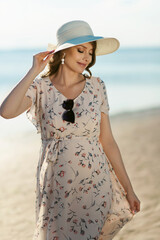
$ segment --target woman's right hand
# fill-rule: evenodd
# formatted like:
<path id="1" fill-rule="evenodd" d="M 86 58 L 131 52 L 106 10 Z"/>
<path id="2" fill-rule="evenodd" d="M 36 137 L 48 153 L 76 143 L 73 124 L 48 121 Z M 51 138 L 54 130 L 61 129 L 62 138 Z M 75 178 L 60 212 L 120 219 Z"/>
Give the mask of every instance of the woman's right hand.
<path id="1" fill-rule="evenodd" d="M 49 51 L 41 52 L 39 53 L 34 55 L 33 57 L 33 61 L 32 70 L 34 70 L 37 74 L 38 75 L 39 73 L 43 71 L 47 64 L 49 62 L 53 55 L 55 50 L 51 50 L 53 51 Z"/>
<path id="2" fill-rule="evenodd" d="M 5 118 L 8 119 L 13 118 L 19 115 L 29 108 L 31 105 L 31 99 L 24 95 L 27 91 L 30 85 L 38 74 L 43 70 L 53 55 L 54 51 L 53 49 L 53 51 L 49 51 L 41 52 L 33 56 L 33 63 L 32 67 L 25 76 L 14 88 L 8 95 L 4 100 L 0 107 L 0 115 Z"/>

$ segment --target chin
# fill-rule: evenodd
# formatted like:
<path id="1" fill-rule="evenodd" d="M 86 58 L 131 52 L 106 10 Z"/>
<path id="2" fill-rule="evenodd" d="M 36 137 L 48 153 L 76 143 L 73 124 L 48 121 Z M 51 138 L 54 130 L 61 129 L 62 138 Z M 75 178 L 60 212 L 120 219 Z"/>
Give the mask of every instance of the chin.
<path id="1" fill-rule="evenodd" d="M 75 71 L 76 73 L 81 74 L 85 71 L 83 70 L 79 70 Z"/>
<path id="2" fill-rule="evenodd" d="M 73 72 L 80 74 L 81 74 L 86 70 L 83 68 L 77 67 L 73 68 L 74 67 L 70 68 Z"/>

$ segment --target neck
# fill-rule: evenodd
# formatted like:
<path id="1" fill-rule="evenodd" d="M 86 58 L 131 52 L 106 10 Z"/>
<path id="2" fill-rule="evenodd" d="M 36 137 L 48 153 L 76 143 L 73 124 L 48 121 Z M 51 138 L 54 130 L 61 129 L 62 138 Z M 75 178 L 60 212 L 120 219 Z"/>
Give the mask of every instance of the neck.
<path id="1" fill-rule="evenodd" d="M 58 72 L 54 77 L 54 82 L 58 82 L 61 86 L 62 85 L 66 87 L 69 87 L 73 85 L 83 79 L 84 79 L 83 75 L 80 73 L 74 72 L 66 67 L 65 65 L 60 65 L 59 71 Z"/>

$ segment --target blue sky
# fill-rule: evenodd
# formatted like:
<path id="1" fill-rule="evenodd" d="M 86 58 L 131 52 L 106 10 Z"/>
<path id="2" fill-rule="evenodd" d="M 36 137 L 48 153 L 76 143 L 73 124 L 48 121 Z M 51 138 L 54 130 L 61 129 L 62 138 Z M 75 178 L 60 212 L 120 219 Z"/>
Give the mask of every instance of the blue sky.
<path id="1" fill-rule="evenodd" d="M 5 0 L 0 2 L 0 29 L 1 33 L 0 42 L 0 49 L 9 48 L 19 48 L 42 47 L 47 48 L 47 44 L 50 42 L 56 45 L 56 30 L 64 23 L 68 21 L 80 19 L 88 22 L 92 28 L 95 35 L 107 37 L 114 37 L 118 38 L 122 46 L 160 46 L 160 0 L 83 0 L 79 1 L 73 0 L 27 0 Z"/>

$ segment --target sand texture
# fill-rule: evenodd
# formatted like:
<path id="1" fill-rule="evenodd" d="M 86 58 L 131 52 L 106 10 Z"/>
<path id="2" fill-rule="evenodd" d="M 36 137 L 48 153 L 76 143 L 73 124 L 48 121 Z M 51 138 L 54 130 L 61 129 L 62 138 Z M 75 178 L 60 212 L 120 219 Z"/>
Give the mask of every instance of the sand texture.
<path id="1" fill-rule="evenodd" d="M 123 114 L 111 117 L 112 132 L 119 147 L 129 176 L 135 191 L 141 202 L 141 212 L 136 215 L 132 221 L 125 225 L 125 226 L 113 240 L 160 240 L 160 109 L 151 109 L 143 111 Z M 19 129 L 16 135 L 11 132 L 10 135 L 0 139 L 1 149 L 0 166 L 0 217 L 0 240 L 31 240 L 35 225 L 35 190 L 36 180 L 35 176 L 39 153 L 40 145 L 40 135 L 34 131 L 30 131 L 26 134 L 21 134 Z"/>

